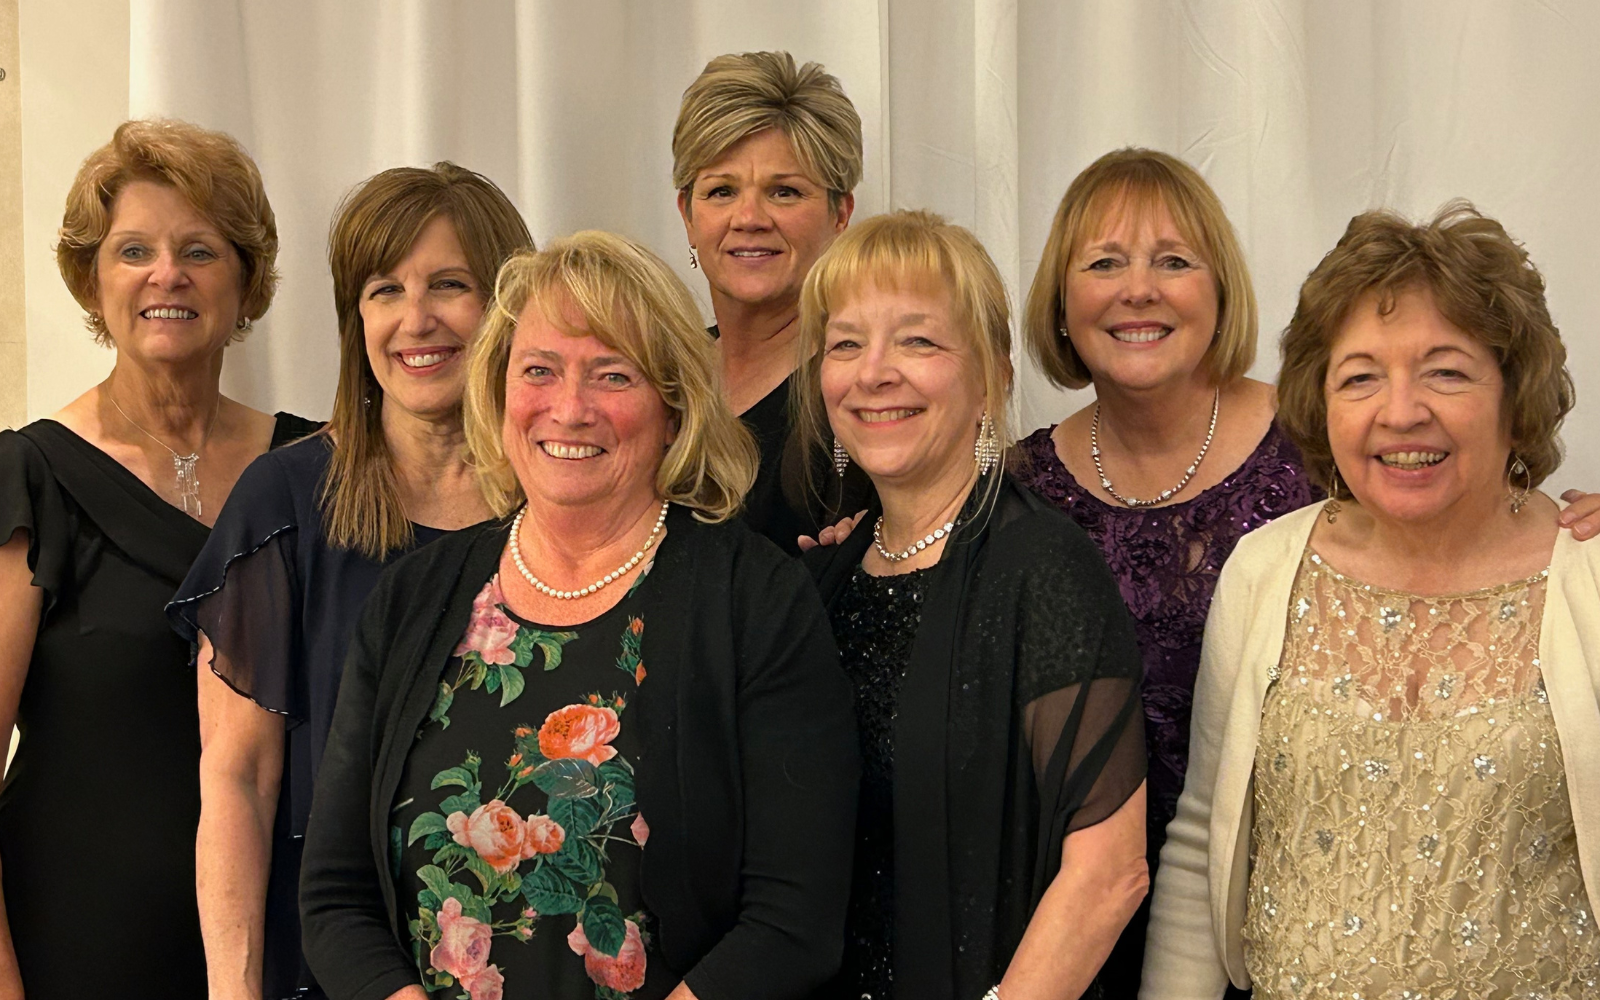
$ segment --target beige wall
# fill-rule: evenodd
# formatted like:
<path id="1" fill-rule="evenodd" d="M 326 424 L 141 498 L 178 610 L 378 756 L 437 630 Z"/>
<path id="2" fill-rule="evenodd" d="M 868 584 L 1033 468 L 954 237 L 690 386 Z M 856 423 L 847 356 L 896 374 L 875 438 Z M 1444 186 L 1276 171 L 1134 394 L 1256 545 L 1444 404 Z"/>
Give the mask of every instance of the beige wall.
<path id="1" fill-rule="evenodd" d="M 26 327 L 28 331 L 26 405 L 28 420 L 51 414 L 106 376 L 112 363 L 112 353 L 96 345 L 83 325 L 82 312 L 60 280 L 51 248 L 71 181 L 85 155 L 106 142 L 128 111 L 129 17 L 127 0 L 0 0 L 20 7 L 21 73 L 24 81 L 20 137 L 27 154 L 22 167 L 22 266 L 26 290 Z"/>
<path id="2" fill-rule="evenodd" d="M 126 0 L 0 0 L 0 65 L 7 73 L 0 85 L 0 426 L 15 426 L 55 411 L 105 376 L 112 360 L 109 352 L 95 345 L 82 324 L 82 312 L 60 281 L 51 248 L 68 189 L 80 161 L 105 140 L 128 113 L 129 18 Z"/>
<path id="3" fill-rule="evenodd" d="M 19 69 L 18 0 L 0 0 L 0 72 L 5 75 L 0 81 L 0 427 L 21 425 L 26 419 L 26 328 L 24 314 L 22 234 L 21 73 Z"/>

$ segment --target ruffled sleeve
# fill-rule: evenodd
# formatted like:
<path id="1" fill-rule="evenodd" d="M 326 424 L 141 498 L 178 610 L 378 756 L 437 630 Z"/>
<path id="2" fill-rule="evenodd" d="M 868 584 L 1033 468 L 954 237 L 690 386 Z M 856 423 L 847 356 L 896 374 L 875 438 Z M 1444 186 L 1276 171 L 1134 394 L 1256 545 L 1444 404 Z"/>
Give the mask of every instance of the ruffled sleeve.
<path id="1" fill-rule="evenodd" d="M 239 478 L 205 545 L 166 611 L 173 628 L 197 647 L 201 631 L 214 647 L 213 671 L 232 688 L 268 710 L 302 722 L 307 716 L 306 695 L 297 667 L 302 598 L 296 554 L 300 526 L 291 482 L 279 453 L 270 452 L 257 458 Z"/>
<path id="2" fill-rule="evenodd" d="M 22 433 L 6 430 L 0 432 L 0 544 L 7 540 L 19 529 L 29 534 L 28 565 L 33 574 L 32 583 L 44 591 L 43 611 L 46 616 L 70 583 L 72 577 L 74 532 L 67 503 L 43 453 L 35 442 Z"/>

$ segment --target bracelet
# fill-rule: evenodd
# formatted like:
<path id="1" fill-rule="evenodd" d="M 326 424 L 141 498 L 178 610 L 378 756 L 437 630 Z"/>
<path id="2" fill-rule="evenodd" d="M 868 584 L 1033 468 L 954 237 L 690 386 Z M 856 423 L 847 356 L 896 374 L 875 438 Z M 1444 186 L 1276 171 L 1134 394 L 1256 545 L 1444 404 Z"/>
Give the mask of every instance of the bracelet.
<path id="1" fill-rule="evenodd" d="M 998 984 L 989 989 L 980 1000 L 1001 1000 Z"/>

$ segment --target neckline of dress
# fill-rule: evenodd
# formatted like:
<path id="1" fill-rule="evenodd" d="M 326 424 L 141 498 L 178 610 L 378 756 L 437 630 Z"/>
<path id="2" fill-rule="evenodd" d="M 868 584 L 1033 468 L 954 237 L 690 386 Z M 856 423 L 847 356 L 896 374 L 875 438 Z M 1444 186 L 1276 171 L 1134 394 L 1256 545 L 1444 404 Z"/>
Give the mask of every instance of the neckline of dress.
<path id="1" fill-rule="evenodd" d="M 152 513 L 162 517 L 173 516 L 208 534 L 212 531 L 212 527 L 186 513 L 183 509 L 169 502 L 113 456 L 65 424 L 52 418 L 44 417 L 37 422 L 51 424 L 69 437 L 69 442 L 85 453 L 87 458 L 105 471 L 109 475 L 120 479 L 124 488 L 130 489 L 139 500 L 152 509 Z"/>
<path id="2" fill-rule="evenodd" d="M 1256 457 L 1273 436 L 1282 433 L 1275 417 L 1268 428 L 1242 462 L 1216 483 L 1183 500 L 1157 506 L 1135 508 L 1107 501 L 1096 495 L 1077 478 L 1066 466 L 1056 449 L 1053 434 L 1059 422 L 1041 430 L 1044 436 L 1044 444 L 1050 458 L 1067 478 L 1070 484 L 1069 489 L 1074 488 L 1085 498 L 1101 508 L 1115 513 L 1139 515 L 1178 510 L 1198 503 L 1226 487 L 1230 486 L 1239 474 L 1255 461 Z"/>
<path id="3" fill-rule="evenodd" d="M 1548 579 L 1550 572 L 1549 566 L 1528 577 L 1464 591 L 1435 595 L 1424 595 L 1368 583 L 1338 570 L 1307 542 L 1305 557 L 1321 569 L 1326 571 L 1338 581 L 1363 592 L 1415 602 L 1440 603 L 1487 599 L 1530 587 Z"/>

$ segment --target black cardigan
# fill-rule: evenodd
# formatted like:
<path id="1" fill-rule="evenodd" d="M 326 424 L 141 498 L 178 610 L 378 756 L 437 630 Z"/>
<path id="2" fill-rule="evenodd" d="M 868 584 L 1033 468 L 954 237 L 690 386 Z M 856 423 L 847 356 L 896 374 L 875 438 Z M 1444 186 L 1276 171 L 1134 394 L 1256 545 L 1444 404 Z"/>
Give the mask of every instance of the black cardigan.
<path id="1" fill-rule="evenodd" d="M 667 519 L 668 532 L 638 593 L 646 619 L 665 624 L 646 633 L 642 653 L 650 674 L 629 706 L 644 736 L 637 791 L 641 811 L 650 817 L 651 839 L 640 864 L 644 900 L 658 920 L 662 960 L 703 1000 L 803 997 L 834 973 L 840 960 L 852 851 L 859 764 L 850 693 L 821 603 L 803 568 L 741 524 L 705 525 L 675 506 Z M 373 591 L 353 638 L 312 807 L 302 866 L 301 901 L 305 954 L 320 983 L 334 1000 L 379 1000 L 420 978 L 401 924 L 388 854 L 390 809 L 409 749 L 434 697 L 440 674 L 468 621 L 474 596 L 497 568 L 508 531 L 503 522 L 462 530 L 394 563 Z"/>
<path id="2" fill-rule="evenodd" d="M 1131 621 L 1105 561 L 1086 534 L 1062 513 L 1004 475 L 991 496 L 987 479 L 977 486 L 930 579 L 896 710 L 894 778 L 895 879 L 894 972 L 895 1000 L 968 1000 L 1000 980 L 1046 887 L 1059 869 L 1065 835 L 1109 817 L 1139 787 L 1146 770 L 1139 691 L 1142 666 Z M 840 545 L 813 550 L 805 557 L 829 606 L 839 600 L 871 542 L 870 526 L 882 509 L 874 503 L 862 525 Z"/>

